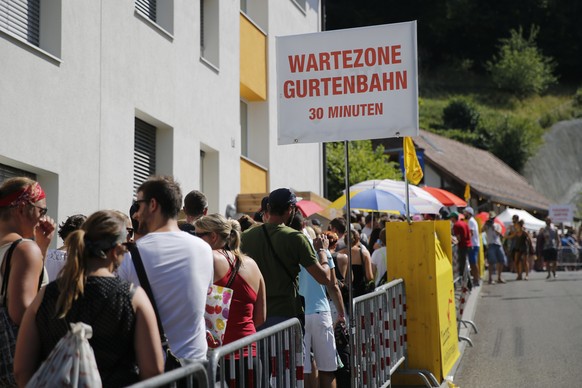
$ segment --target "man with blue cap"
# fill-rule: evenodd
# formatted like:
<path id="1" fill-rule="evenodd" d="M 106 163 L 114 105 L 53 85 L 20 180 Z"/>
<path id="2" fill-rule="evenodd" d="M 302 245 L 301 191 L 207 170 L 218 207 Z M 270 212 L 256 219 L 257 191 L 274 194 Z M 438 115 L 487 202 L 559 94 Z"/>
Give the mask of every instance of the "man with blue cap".
<path id="1" fill-rule="evenodd" d="M 302 233 L 288 226 L 296 211 L 297 198 L 294 192 L 287 188 L 280 188 L 271 192 L 268 199 L 265 222 L 262 226 L 249 229 L 242 234 L 242 249 L 250 257 L 255 260 L 261 271 L 265 280 L 267 304 L 267 320 L 258 330 L 269 327 L 293 317 L 304 318 L 304 313 L 302 301 L 298 291 L 298 276 L 301 264 L 318 283 L 325 285 L 331 283 L 331 278 L 327 254 L 328 242 L 326 236 L 318 236 L 313 242 L 314 250 L 306 236 Z"/>

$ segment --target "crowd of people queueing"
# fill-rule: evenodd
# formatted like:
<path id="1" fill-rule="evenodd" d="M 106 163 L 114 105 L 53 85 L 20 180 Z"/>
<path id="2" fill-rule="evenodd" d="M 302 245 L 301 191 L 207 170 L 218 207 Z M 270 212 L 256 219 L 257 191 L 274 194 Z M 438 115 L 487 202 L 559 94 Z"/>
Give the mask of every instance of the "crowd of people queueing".
<path id="1" fill-rule="evenodd" d="M 93 336 L 89 339 L 103 385 L 109 387 L 126 386 L 164 372 L 164 355 L 158 323 L 162 326 L 172 353 L 183 363 L 206 359 L 208 347 L 204 312 L 209 286 L 230 283 L 233 296 L 223 345 L 293 317 L 304 317 L 305 363 L 306 380 L 313 382 L 317 372 L 320 387 L 335 387 L 338 367 L 334 334 L 335 328 L 346 323 L 347 253 L 351 248 L 354 296 L 367 291 L 379 271 L 385 271 L 385 257 L 373 266 L 373 255 L 361 242 L 359 233 L 353 232 L 351 242 L 346 239 L 346 221 L 342 218 L 333 220 L 327 232 L 303 219 L 296 206 L 297 198 L 290 189 L 275 189 L 264 201 L 257 221 L 246 216 L 238 221 L 209 213 L 205 195 L 195 190 L 182 197 L 181 187 L 173 178 L 155 176 L 140 185 L 128 215 L 118 210 L 100 210 L 86 217 L 81 214 L 71 216 L 59 226 L 47 215 L 46 195 L 38 182 L 24 177 L 7 179 L 0 187 L 0 269 L 2 334 L 12 331 L 16 344 L 3 343 L 2 352 L 14 352 L 13 364 L 0 371 L 0 386 L 25 386 L 73 323 L 82 322 L 92 326 Z M 153 304 L 141 285 L 131 249 L 137 249 L 152 291 Z M 57 231 L 64 243 L 57 249 L 48 249 Z M 178 222 L 180 210 L 185 212 L 186 221 Z M 377 252 L 381 252 L 382 236 L 379 232 Z"/>

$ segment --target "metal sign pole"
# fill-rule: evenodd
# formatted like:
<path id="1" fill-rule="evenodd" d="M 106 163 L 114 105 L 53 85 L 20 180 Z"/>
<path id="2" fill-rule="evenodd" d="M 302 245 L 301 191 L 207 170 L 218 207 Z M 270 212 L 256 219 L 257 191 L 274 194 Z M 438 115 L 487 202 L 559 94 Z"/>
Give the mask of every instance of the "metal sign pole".
<path id="1" fill-rule="evenodd" d="M 406 218 L 408 223 L 411 223 L 410 212 L 410 204 L 409 185 L 408 180 L 406 176 L 406 174 L 404 174 L 405 176 L 405 184 L 406 204 Z"/>
<path id="2" fill-rule="evenodd" d="M 351 350 L 350 354 L 351 384 L 351 388 L 358 388 L 355 386 L 356 376 L 356 371 L 357 365 L 355 361 L 356 352 L 355 351 L 355 318 L 353 312 L 353 298 L 352 275 L 352 263 L 351 234 L 351 213 L 350 196 L 349 173 L 349 141 L 345 140 L 344 142 L 345 158 L 345 186 L 346 212 L 347 242 L 346 246 L 348 254 L 348 268 L 347 275 L 349 308 L 349 324 L 350 341 L 349 345 Z"/>

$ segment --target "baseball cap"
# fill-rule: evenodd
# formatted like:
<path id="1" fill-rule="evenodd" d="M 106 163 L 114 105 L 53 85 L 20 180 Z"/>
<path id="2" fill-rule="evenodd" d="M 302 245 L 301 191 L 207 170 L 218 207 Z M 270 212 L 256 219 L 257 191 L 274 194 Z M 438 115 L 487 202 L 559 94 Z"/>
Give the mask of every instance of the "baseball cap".
<path id="1" fill-rule="evenodd" d="M 282 209 L 286 208 L 290 205 L 295 205 L 297 202 L 297 198 L 294 192 L 287 188 L 280 188 L 271 192 L 268 198 L 268 203 L 271 209 Z"/>
<path id="2" fill-rule="evenodd" d="M 459 214 L 457 212 L 453 211 L 454 212 L 450 212 L 449 217 L 452 218 L 457 218 L 457 219 L 459 218 Z"/>
<path id="3" fill-rule="evenodd" d="M 464 209 L 464 213 L 467 213 L 471 215 L 472 216 L 474 215 L 474 211 L 472 207 L 467 207 Z"/>

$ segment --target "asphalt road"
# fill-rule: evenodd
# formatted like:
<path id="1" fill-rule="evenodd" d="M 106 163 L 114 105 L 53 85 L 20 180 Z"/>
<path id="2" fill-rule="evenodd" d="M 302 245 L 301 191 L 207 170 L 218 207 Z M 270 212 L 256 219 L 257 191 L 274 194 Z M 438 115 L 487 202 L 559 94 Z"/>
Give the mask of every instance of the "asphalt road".
<path id="1" fill-rule="evenodd" d="M 546 280 L 546 273 L 532 272 L 528 281 L 515 281 L 515 274 L 504 273 L 507 284 L 483 285 L 477 302 L 474 320 L 478 330 L 478 334 L 470 333 L 474 347 L 467 347 L 454 377 L 454 382 L 459 388 L 506 387 L 582 387 L 582 270 L 573 272 L 557 272 L 557 279 Z"/>

